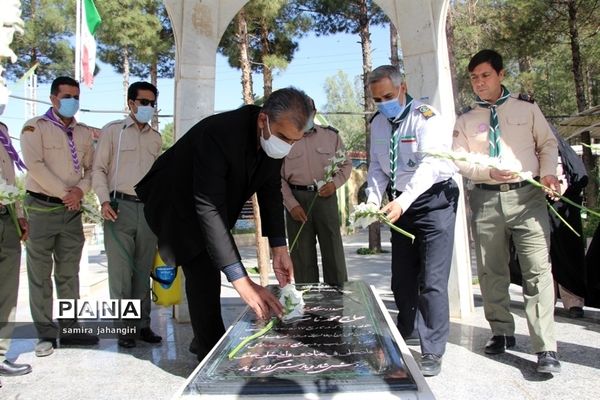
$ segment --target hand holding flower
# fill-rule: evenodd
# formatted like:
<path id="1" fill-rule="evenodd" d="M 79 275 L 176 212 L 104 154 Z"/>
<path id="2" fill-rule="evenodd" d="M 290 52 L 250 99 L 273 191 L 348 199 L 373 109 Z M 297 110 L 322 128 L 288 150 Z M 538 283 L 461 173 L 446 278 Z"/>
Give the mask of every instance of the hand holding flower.
<path id="1" fill-rule="evenodd" d="M 24 218 L 18 218 L 17 221 L 19 225 L 21 232 L 20 240 L 25 242 L 28 238 L 28 232 L 29 228 L 28 225 L 28 221 Z"/>
<path id="2" fill-rule="evenodd" d="M 396 201 L 390 201 L 386 206 L 381 209 L 381 211 L 387 215 L 388 220 L 392 223 L 394 223 L 402 216 L 403 212 L 402 208 L 398 202 Z"/>
<path id="3" fill-rule="evenodd" d="M 335 185 L 333 181 L 329 181 L 320 187 L 318 194 L 321 197 L 325 198 L 329 197 L 335 193 L 336 189 Z"/>
<path id="4" fill-rule="evenodd" d="M 289 212 L 294 220 L 301 223 L 305 223 L 307 220 L 307 216 L 302 206 L 299 205 L 295 207 Z"/>

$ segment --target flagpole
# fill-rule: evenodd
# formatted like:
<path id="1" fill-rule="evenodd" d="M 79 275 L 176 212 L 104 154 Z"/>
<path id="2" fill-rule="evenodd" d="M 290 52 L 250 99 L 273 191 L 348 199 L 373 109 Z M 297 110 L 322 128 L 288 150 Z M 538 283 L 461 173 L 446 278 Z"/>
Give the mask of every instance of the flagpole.
<path id="1" fill-rule="evenodd" d="M 82 6 L 81 1 L 83 0 L 76 0 L 76 30 L 75 35 L 76 33 L 75 48 L 75 74 L 74 79 L 79 83 L 81 79 L 81 15 L 82 11 L 81 6 Z"/>

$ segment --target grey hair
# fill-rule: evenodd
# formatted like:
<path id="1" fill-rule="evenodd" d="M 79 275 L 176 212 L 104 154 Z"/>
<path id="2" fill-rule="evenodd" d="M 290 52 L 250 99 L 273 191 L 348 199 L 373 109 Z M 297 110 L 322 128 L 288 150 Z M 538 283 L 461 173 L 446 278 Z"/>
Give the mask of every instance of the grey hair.
<path id="1" fill-rule="evenodd" d="M 391 65 L 383 65 L 376 68 L 369 74 L 367 82 L 369 85 L 373 83 L 377 82 L 385 78 L 389 78 L 392 82 L 395 87 L 399 87 L 404 81 L 404 75 L 395 67 Z"/>
<path id="2" fill-rule="evenodd" d="M 304 129 L 308 120 L 311 116 L 313 111 L 313 106 L 309 97 L 302 91 L 293 87 L 289 87 L 274 91 L 266 100 L 261 111 L 268 115 L 272 120 L 276 121 L 283 117 L 289 117 L 296 127 L 300 130 Z"/>

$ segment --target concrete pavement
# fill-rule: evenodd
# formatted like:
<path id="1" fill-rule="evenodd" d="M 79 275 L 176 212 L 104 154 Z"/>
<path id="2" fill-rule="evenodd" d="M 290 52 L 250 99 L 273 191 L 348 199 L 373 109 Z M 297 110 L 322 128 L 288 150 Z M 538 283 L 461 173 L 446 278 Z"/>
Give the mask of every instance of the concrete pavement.
<path id="1" fill-rule="evenodd" d="M 556 310 L 556 333 L 563 372 L 554 376 L 536 374 L 535 369 L 536 356 L 531 353 L 521 293 L 519 286 L 511 286 L 512 306 L 515 315 L 517 346 L 500 356 L 488 356 L 483 353 L 483 346 L 491 334 L 483 313 L 479 288 L 474 284 L 475 312 L 459 320 L 452 320 L 450 339 L 440 375 L 426 379 L 437 399 L 595 399 L 600 398 L 598 380 L 600 369 L 600 310 L 585 308 L 586 318 L 571 320 L 558 302 Z M 152 314 L 152 328 L 164 338 L 162 345 L 152 345 L 139 341 L 136 348 L 126 350 L 118 347 L 115 339 L 102 339 L 99 345 L 90 348 L 60 347 L 49 357 L 39 358 L 34 355 L 35 338 L 15 339 L 8 356 L 32 364 L 32 374 L 16 377 L 1 377 L 0 399 L 168 399 L 182 384 L 197 364 L 195 356 L 187 351 L 192 335 L 191 325 L 175 323 L 170 308 L 155 307 Z M 391 314 L 395 318 L 395 306 L 389 286 L 390 253 L 367 256 L 357 255 L 356 249 L 367 246 L 366 230 L 343 238 L 350 280 L 361 279 L 374 286 Z M 106 258 L 101 252 L 101 246 L 90 246 L 88 265 L 81 274 L 82 292 L 91 298 L 108 298 L 106 271 Z M 222 279 L 223 314 L 226 325 L 231 324 L 244 307 L 230 284 Z M 22 266 L 17 321 L 30 321 L 25 262 Z M 240 251 L 247 267 L 256 266 L 254 247 L 242 246 Z M 384 250 L 390 250 L 389 233 L 383 230 Z M 411 353 L 418 359 L 420 348 L 411 346 Z"/>

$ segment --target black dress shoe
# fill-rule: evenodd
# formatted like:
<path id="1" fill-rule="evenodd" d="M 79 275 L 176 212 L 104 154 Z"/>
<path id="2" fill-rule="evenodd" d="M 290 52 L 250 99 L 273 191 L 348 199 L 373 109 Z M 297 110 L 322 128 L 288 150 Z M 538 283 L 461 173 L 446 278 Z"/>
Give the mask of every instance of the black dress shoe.
<path id="1" fill-rule="evenodd" d="M 545 351 L 537 353 L 538 358 L 537 365 L 537 372 L 542 373 L 559 373 L 561 370 L 561 366 L 558 357 L 557 353 L 553 351 Z"/>
<path id="2" fill-rule="evenodd" d="M 162 341 L 162 337 L 156 334 L 149 327 L 147 328 L 142 328 L 140 331 L 140 339 L 146 342 L 151 343 L 159 343 Z"/>
<path id="3" fill-rule="evenodd" d="M 99 340 L 98 336 L 86 333 L 82 333 L 78 334 L 69 334 L 61 336 L 60 341 L 61 346 L 63 345 L 70 346 L 68 345 L 85 346 L 89 346 L 98 344 Z"/>
<path id="4" fill-rule="evenodd" d="M 33 370 L 29 364 L 16 364 L 6 360 L 0 364 L 0 375 L 5 376 L 13 376 L 24 375 L 29 373 Z"/>
<path id="5" fill-rule="evenodd" d="M 442 361 L 441 357 L 433 354 L 423 354 L 420 364 L 420 370 L 424 376 L 434 376 L 438 375 L 441 371 L 441 367 Z"/>
<path id="6" fill-rule="evenodd" d="M 584 317 L 584 311 L 582 307 L 581 307 L 573 306 L 575 307 L 570 307 L 568 311 L 569 317 L 574 318 L 580 318 Z"/>
<path id="7" fill-rule="evenodd" d="M 491 355 L 500 354 L 505 352 L 507 348 L 511 348 L 515 346 L 516 340 L 514 336 L 499 335 L 495 335 L 485 344 L 484 352 Z"/>
<path id="8" fill-rule="evenodd" d="M 136 344 L 135 339 L 123 337 L 122 337 L 118 339 L 118 346 L 126 348 L 132 348 L 136 347 Z"/>

